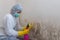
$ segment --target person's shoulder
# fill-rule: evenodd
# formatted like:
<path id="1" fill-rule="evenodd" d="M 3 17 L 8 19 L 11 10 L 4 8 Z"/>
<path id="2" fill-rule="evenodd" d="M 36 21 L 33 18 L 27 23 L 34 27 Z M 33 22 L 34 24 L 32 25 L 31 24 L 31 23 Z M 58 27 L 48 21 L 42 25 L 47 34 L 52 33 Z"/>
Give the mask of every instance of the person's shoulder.
<path id="1" fill-rule="evenodd" d="M 7 14 L 6 13 L 5 18 L 11 18 L 13 16 L 11 14 Z"/>
<path id="2" fill-rule="evenodd" d="M 4 15 L 7 17 L 11 16 L 11 14 L 9 13 L 9 14 Z"/>

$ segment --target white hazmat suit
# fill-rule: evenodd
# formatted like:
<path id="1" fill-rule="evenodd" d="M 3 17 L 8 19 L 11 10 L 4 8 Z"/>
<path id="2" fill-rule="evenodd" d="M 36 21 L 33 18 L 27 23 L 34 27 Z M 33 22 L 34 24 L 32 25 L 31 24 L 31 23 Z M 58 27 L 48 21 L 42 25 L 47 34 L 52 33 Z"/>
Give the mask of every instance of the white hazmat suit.
<path id="1" fill-rule="evenodd" d="M 19 12 L 16 12 L 17 10 L 21 12 L 22 10 L 22 9 L 21 5 L 17 4 L 18 5 L 13 6 L 11 10 L 11 13 L 7 14 L 4 18 L 4 23 L 5 33 L 7 36 L 6 40 L 19 40 L 15 37 L 17 37 L 19 33 L 19 36 L 22 32 L 23 35 L 25 32 L 25 35 L 28 31 L 27 30 L 23 31 L 20 32 L 19 30 L 19 32 L 15 30 L 15 27 L 18 27 L 16 26 L 17 24 L 17 17 L 20 15 Z M 4 40 L 5 40 L 5 39 L 4 38 Z"/>

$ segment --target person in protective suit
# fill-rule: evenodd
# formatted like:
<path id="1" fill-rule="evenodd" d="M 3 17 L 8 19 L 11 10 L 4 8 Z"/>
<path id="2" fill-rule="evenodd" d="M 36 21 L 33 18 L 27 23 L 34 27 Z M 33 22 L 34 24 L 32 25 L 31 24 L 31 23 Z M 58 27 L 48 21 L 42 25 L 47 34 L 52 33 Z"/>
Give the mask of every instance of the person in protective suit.
<path id="1" fill-rule="evenodd" d="M 17 24 L 17 19 L 21 14 L 22 10 L 22 6 L 18 4 L 17 4 L 13 6 L 10 13 L 5 16 L 4 20 L 4 24 L 5 34 L 7 35 L 7 39 L 5 40 L 19 40 L 16 38 L 17 36 L 20 37 L 21 36 L 29 33 L 29 28 L 25 30 L 20 31 L 16 31 L 14 28 L 18 26 L 16 26 Z"/>

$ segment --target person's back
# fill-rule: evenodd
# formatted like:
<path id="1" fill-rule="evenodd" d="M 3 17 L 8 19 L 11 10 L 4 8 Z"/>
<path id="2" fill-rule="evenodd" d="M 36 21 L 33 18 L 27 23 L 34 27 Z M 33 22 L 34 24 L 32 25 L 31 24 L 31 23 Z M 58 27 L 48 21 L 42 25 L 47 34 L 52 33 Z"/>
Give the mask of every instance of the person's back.
<path id="1" fill-rule="evenodd" d="M 16 31 L 11 31 L 16 25 L 16 20 L 11 14 L 7 14 L 4 19 L 4 23 L 5 33 L 7 35 L 16 35 L 18 33 Z M 13 32 L 14 34 L 11 33 Z"/>

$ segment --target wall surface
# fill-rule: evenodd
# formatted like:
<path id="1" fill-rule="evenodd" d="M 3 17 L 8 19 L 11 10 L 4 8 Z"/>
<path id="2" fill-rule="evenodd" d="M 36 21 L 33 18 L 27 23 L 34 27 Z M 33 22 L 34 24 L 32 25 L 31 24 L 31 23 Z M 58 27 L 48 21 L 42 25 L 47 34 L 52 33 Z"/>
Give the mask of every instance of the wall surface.
<path id="1" fill-rule="evenodd" d="M 24 19 L 27 19 L 29 21 L 33 21 L 38 22 L 36 21 L 40 22 L 41 28 L 41 30 L 42 40 L 60 40 L 60 0 L 19 0 L 18 2 L 22 4 L 23 6 L 23 11 L 21 20 L 23 21 L 22 24 L 23 22 L 24 24 Z"/>
<path id="2" fill-rule="evenodd" d="M 10 8 L 16 3 L 21 3 L 23 7 L 23 11 L 22 11 L 21 19 L 20 19 L 22 24 L 25 24 L 30 21 L 32 21 L 33 22 L 34 21 L 34 22 L 39 22 L 40 23 L 41 30 L 40 30 L 41 33 L 40 33 L 41 35 L 38 35 L 42 38 L 41 40 L 60 40 L 60 0 L 16 0 L 16 1 L 15 0 L 6 0 L 4 1 L 4 0 L 0 0 L 0 18 L 1 20 L 0 20 L 0 27 L 2 27 L 3 16 L 6 15 L 6 13 L 9 13 Z M 25 19 L 27 19 L 27 22 L 24 21 Z M 39 38 L 37 36 L 35 40 Z M 38 26 L 37 26 L 38 27 Z M 2 33 L 2 32 L 1 32 Z M 42 35 L 42 36 L 41 35 Z M 40 40 L 40 39 L 39 40 Z"/>
<path id="3" fill-rule="evenodd" d="M 60 3 L 59 2 L 60 0 L 18 0 L 18 2 L 22 4 L 23 8 L 23 13 L 22 11 L 23 16 L 22 14 L 22 19 L 25 18 L 27 18 L 29 20 L 35 20 L 36 21 L 37 20 L 46 22 L 51 21 L 53 21 L 55 23 L 56 21 L 56 23 L 60 22 L 59 19 L 60 21 L 60 10 L 59 12 L 60 8 L 60 5 L 59 7 Z"/>

